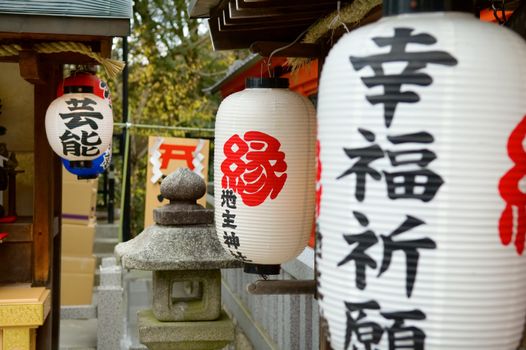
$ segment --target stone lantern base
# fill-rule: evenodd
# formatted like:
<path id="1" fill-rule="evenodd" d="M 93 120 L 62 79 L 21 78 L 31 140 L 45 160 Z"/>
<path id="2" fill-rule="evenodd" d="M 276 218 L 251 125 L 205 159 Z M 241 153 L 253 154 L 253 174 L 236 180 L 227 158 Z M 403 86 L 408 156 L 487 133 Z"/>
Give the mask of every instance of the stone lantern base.
<path id="1" fill-rule="evenodd" d="M 154 271 L 153 276 L 153 312 L 156 318 L 160 321 L 199 321 L 214 320 L 220 317 L 221 307 L 221 274 L 219 269 L 212 270 L 185 270 L 163 271 Z M 179 289 L 185 290 L 177 290 L 176 283 L 182 285 Z"/>
<path id="2" fill-rule="evenodd" d="M 170 350 L 174 349 L 183 350 L 207 350 L 222 349 L 234 340 L 235 332 L 233 323 L 223 310 L 218 320 L 212 321 L 169 322 L 162 322 L 156 319 L 151 309 L 138 312 L 139 340 L 150 350 Z"/>
<path id="3" fill-rule="evenodd" d="M 181 168 L 165 178 L 161 184 L 161 195 L 171 203 L 154 211 L 155 225 L 150 226 L 132 240 L 115 246 L 115 254 L 121 258 L 124 267 L 142 270 L 153 271 L 153 309 L 138 312 L 139 340 L 151 350 L 197 350 L 222 349 L 234 340 L 234 324 L 221 309 L 221 268 L 239 268 L 242 264 L 223 249 L 215 231 L 213 210 L 204 208 L 195 202 L 206 193 L 206 184 L 200 176 L 186 168 Z"/>

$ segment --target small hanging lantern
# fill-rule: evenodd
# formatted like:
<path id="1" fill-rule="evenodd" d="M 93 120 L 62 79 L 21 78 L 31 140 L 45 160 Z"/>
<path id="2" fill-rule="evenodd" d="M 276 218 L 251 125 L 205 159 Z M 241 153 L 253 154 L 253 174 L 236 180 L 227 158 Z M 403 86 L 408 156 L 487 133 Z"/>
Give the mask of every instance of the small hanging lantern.
<path id="1" fill-rule="evenodd" d="M 319 222 L 321 234 L 317 262 L 321 313 L 328 323 L 331 345 L 333 349 L 481 349 L 515 350 L 520 343 L 526 311 L 526 264 L 524 250 L 526 230 L 526 197 L 518 182 L 525 176 L 526 98 L 523 63 L 526 59 L 526 46 L 522 38 L 507 29 L 478 21 L 472 14 L 464 12 L 470 1 L 408 1 L 384 1 L 384 19 L 348 33 L 334 46 L 325 62 L 320 82 L 318 111 L 323 190 Z"/>
<path id="2" fill-rule="evenodd" d="M 299 255 L 307 245 L 314 220 L 315 202 L 315 152 L 316 132 L 315 109 L 307 98 L 288 90 L 288 79 L 249 78 L 243 91 L 230 95 L 221 104 L 216 118 L 214 171 L 215 177 L 215 214 L 217 234 L 225 249 L 238 259 L 245 263 L 245 273 L 276 274 L 280 271 L 279 265 Z"/>
<path id="3" fill-rule="evenodd" d="M 89 71 L 78 70 L 73 72 L 70 76 L 62 81 L 59 85 L 57 92 L 57 96 L 59 97 L 65 94 L 76 93 L 92 93 L 105 100 L 111 108 L 112 104 L 109 89 L 107 83 L 98 78 L 95 74 Z M 105 153 L 94 160 L 82 161 L 71 161 L 66 159 L 62 159 L 65 168 L 71 173 L 75 175 L 80 179 L 92 179 L 97 178 L 99 174 L 103 173 L 111 163 L 111 144 Z"/>

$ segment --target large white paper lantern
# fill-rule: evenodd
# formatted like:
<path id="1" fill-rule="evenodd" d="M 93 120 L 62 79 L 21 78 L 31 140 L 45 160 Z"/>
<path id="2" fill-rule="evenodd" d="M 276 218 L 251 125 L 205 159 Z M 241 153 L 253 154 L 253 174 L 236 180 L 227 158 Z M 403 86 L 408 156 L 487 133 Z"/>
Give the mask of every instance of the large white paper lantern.
<path id="1" fill-rule="evenodd" d="M 53 101 L 47 109 L 45 122 L 47 138 L 54 152 L 64 159 L 72 161 L 92 160 L 99 157 L 108 149 L 112 139 L 113 127 L 113 118 L 111 108 L 107 101 L 91 93 L 71 93 L 59 97 Z"/>
<path id="2" fill-rule="evenodd" d="M 287 89 L 289 80 L 281 79 L 252 78 L 247 80 L 246 89 L 227 97 L 221 104 L 217 114 L 215 134 L 214 179 L 215 197 L 215 218 L 218 237 L 227 251 L 244 262 L 246 272 L 269 274 L 279 273 L 279 265 L 299 255 L 307 245 L 314 221 L 315 185 L 315 158 L 316 124 L 314 107 L 308 99 Z"/>
<path id="3" fill-rule="evenodd" d="M 515 350 L 520 342 L 526 310 L 526 268 L 524 250 L 526 227 L 526 191 L 521 181 L 526 173 L 526 153 L 523 145 L 526 134 L 526 46 L 522 38 L 507 29 L 479 21 L 469 13 L 445 11 L 433 12 L 437 5 L 444 11 L 469 2 L 459 1 L 384 1 L 388 15 L 379 21 L 346 34 L 332 49 L 324 64 L 320 84 L 318 111 L 323 190 L 319 222 L 321 233 L 317 262 L 321 311 L 329 326 L 332 349 Z"/>

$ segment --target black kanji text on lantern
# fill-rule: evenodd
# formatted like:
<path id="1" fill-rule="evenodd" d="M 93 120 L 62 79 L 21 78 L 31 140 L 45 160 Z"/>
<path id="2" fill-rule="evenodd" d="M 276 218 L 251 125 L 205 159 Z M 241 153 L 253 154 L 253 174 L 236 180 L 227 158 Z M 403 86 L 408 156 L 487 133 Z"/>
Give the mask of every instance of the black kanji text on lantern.
<path id="1" fill-rule="evenodd" d="M 237 197 L 232 189 L 225 189 L 227 190 L 222 190 L 221 199 L 221 207 L 225 206 L 228 208 L 232 209 L 236 209 L 236 201 Z"/>
<path id="2" fill-rule="evenodd" d="M 226 209 L 224 213 L 222 213 L 223 220 L 222 227 L 225 228 L 230 228 L 234 229 L 238 226 L 234 224 L 236 215 L 232 213 L 231 212 L 229 209 Z"/>
<path id="3" fill-rule="evenodd" d="M 341 266 L 353 260 L 355 264 L 356 276 L 355 284 L 356 282 L 356 287 L 362 290 L 366 287 L 366 266 L 373 269 L 377 267 L 376 261 L 366 253 L 366 250 L 376 244 L 379 241 L 374 232 L 370 230 L 366 230 L 365 232 L 358 234 L 343 234 L 343 237 L 349 245 L 357 244 L 347 256 L 337 264 Z M 369 225 L 369 222 L 366 216 L 361 213 L 355 211 L 353 213 L 356 219 L 360 222 L 361 226 L 365 227 Z"/>
<path id="4" fill-rule="evenodd" d="M 379 344 L 384 334 L 387 334 L 388 344 L 388 350 L 423 350 L 425 347 L 425 340 L 426 336 L 423 330 L 414 326 L 409 326 L 405 324 L 405 320 L 418 321 L 426 320 L 426 315 L 420 310 L 416 309 L 405 311 L 395 311 L 391 312 L 381 311 L 381 306 L 376 300 L 369 300 L 369 301 L 357 303 L 351 302 L 344 302 L 347 321 L 344 349 L 348 349 L 354 337 L 356 343 L 360 344 L 364 350 L 377 350 L 377 348 L 372 346 Z M 393 321 L 392 325 L 383 327 L 379 323 L 368 320 L 368 315 L 374 311 L 388 321 Z M 358 349 L 354 344 L 352 350 Z"/>
<path id="5" fill-rule="evenodd" d="M 390 199 L 417 199 L 427 203 L 433 199 L 444 182 L 441 176 L 426 167 L 437 158 L 434 152 L 425 148 L 421 148 L 401 151 L 391 150 L 383 150 L 379 144 L 375 143 L 366 147 L 354 148 L 344 148 L 345 154 L 351 159 L 357 159 L 352 166 L 336 178 L 341 179 L 354 174 L 356 183 L 355 188 L 355 198 L 361 202 L 365 199 L 367 176 L 378 181 L 384 176 L 386 182 L 387 194 Z M 388 141 L 394 145 L 411 143 L 422 144 L 432 143 L 434 139 L 432 135 L 426 132 L 388 136 Z M 414 165 L 417 169 L 392 172 L 384 170 L 380 172 L 371 166 L 374 161 L 384 158 L 386 154 L 392 167 L 398 167 Z M 376 137 L 374 133 L 366 129 L 358 128 L 359 133 L 370 143 L 376 142 Z"/>
<path id="6" fill-rule="evenodd" d="M 93 157 L 98 155 L 102 152 L 97 146 L 103 143 L 99 135 L 95 130 L 98 130 L 97 120 L 103 120 L 104 118 L 100 112 L 95 112 L 94 107 L 98 103 L 94 100 L 86 97 L 82 99 L 71 98 L 65 102 L 70 113 L 59 113 L 59 115 L 64 122 L 66 129 L 63 134 L 59 137 L 63 147 L 63 152 L 65 156 L 71 155 L 76 156 L 86 156 Z M 80 130 L 80 134 L 74 130 L 85 125 L 89 126 L 92 131 Z"/>
<path id="7" fill-rule="evenodd" d="M 221 196 L 221 207 L 226 208 L 222 214 L 222 227 L 229 230 L 223 230 L 223 244 L 227 246 L 230 253 L 233 257 L 246 263 L 253 262 L 249 259 L 239 250 L 241 242 L 239 237 L 234 230 L 237 228 L 235 221 L 236 214 L 235 213 L 237 197 L 235 193 L 232 189 L 223 189 Z"/>
<path id="8" fill-rule="evenodd" d="M 406 266 L 406 293 L 408 297 L 411 297 L 416 279 L 420 254 L 418 249 L 436 249 L 436 244 L 432 239 L 428 238 L 415 239 L 409 240 L 395 239 L 404 233 L 412 230 L 426 223 L 415 217 L 407 215 L 405 221 L 401 224 L 392 232 L 388 235 L 380 235 L 383 245 L 383 255 L 382 262 L 378 276 L 379 277 L 387 271 L 390 266 L 394 252 L 401 251 L 405 254 Z M 353 246 L 349 254 L 340 261 L 336 266 L 342 266 L 352 261 L 355 265 L 355 283 L 357 288 L 361 290 L 365 289 L 367 285 L 366 276 L 366 268 L 376 269 L 377 263 L 366 251 L 370 248 L 376 245 L 379 241 L 375 232 L 369 229 L 362 233 L 356 234 L 343 234 L 343 238 L 349 245 Z M 369 226 L 369 219 L 362 213 L 354 211 L 353 215 L 363 228 Z"/>
<path id="9" fill-rule="evenodd" d="M 239 237 L 238 236 L 237 237 L 235 232 L 231 232 L 229 233 L 226 231 L 224 231 L 223 236 L 224 240 L 224 244 L 228 246 L 228 248 L 234 247 L 232 248 L 237 249 L 240 245 Z"/>
<path id="10" fill-rule="evenodd" d="M 380 53 L 362 57 L 349 56 L 353 70 L 360 71 L 369 66 L 373 75 L 361 77 L 361 81 L 368 89 L 383 88 L 383 93 L 366 94 L 365 99 L 372 105 L 383 105 L 383 123 L 386 127 L 385 140 L 378 141 L 375 133 L 363 127 L 356 128 L 366 143 L 360 147 L 344 147 L 343 152 L 353 163 L 338 176 L 338 180 L 346 179 L 352 175 L 355 181 L 354 195 L 358 202 L 357 206 L 366 199 L 367 182 L 385 180 L 387 198 L 391 200 L 417 200 L 427 204 L 435 198 L 444 182 L 441 176 L 428 167 L 439 157 L 426 145 L 434 144 L 434 136 L 427 131 L 401 132 L 392 126 L 395 121 L 395 113 L 399 103 L 415 104 L 421 101 L 417 89 L 407 89 L 407 86 L 429 87 L 433 82 L 433 77 L 424 70 L 429 64 L 452 67 L 458 64 L 457 60 L 446 51 L 425 49 L 438 42 L 435 37 L 427 33 L 414 33 L 414 28 L 394 28 L 394 35 L 373 37 L 372 41 L 379 48 L 388 48 Z M 382 261 L 376 278 L 381 278 L 389 269 L 394 259 L 402 258 L 398 251 L 404 254 L 406 269 L 405 290 L 407 298 L 411 298 L 415 286 L 421 249 L 434 250 L 438 245 L 429 237 L 414 237 L 426 223 L 421 219 L 408 214 L 391 233 L 377 235 L 369 226 L 369 219 L 364 213 L 354 210 L 353 216 L 365 230 L 361 233 L 343 233 L 342 238 L 351 247 L 349 253 L 336 265 L 341 267 L 352 262 L 355 267 L 355 284 L 358 289 L 363 290 L 367 287 L 367 269 L 376 269 L 377 261 L 372 254 L 380 242 L 383 250 Z M 388 350 L 424 350 L 426 334 L 423 330 L 414 326 L 415 321 L 424 321 L 427 315 L 419 309 L 401 311 L 397 310 L 382 310 L 376 299 L 363 302 L 344 302 L 347 325 L 344 349 L 380 350 L 376 348 L 386 333 Z M 392 325 L 378 324 L 379 318 Z M 398 67 L 402 67 L 401 71 L 391 73 Z M 432 118 L 422 114 L 422 118 Z"/>
<path id="11" fill-rule="evenodd" d="M 413 34 L 414 28 L 395 28 L 394 37 L 377 37 L 371 38 L 378 47 L 390 47 L 390 52 L 361 57 L 351 56 L 350 60 L 354 69 L 359 71 L 368 66 L 372 68 L 375 75 L 361 78 L 367 88 L 379 86 L 384 86 L 384 93 L 379 95 L 367 95 L 366 99 L 373 105 L 384 104 L 384 119 L 386 127 L 390 128 L 398 103 L 415 103 L 420 101 L 419 95 L 413 91 L 401 91 L 404 85 L 430 86 L 433 81 L 431 76 L 420 71 L 430 64 L 453 66 L 457 65 L 457 60 L 447 52 L 434 50 L 430 51 L 406 51 L 408 44 L 432 45 L 437 42 L 436 38 L 427 33 Z M 385 74 L 384 63 L 402 62 L 407 64 L 400 74 Z"/>

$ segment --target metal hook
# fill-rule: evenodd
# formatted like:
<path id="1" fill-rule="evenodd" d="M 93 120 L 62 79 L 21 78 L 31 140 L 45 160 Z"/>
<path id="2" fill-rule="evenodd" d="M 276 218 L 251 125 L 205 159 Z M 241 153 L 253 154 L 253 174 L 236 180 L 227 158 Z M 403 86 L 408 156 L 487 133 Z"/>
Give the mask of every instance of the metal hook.
<path id="1" fill-rule="evenodd" d="M 502 18 L 500 17 L 499 17 L 498 13 L 499 9 L 496 7 L 495 2 L 497 1 L 493 0 L 491 2 L 491 7 L 493 11 L 493 14 L 496 20 L 498 21 L 499 25 L 502 25 L 506 23 L 507 21 L 507 19 L 505 11 L 505 0 L 501 0 L 500 10 L 502 14 Z"/>
<path id="2" fill-rule="evenodd" d="M 298 42 L 307 32 L 309 28 L 306 28 L 305 30 L 301 32 L 295 40 L 289 44 L 286 45 L 282 47 L 280 47 L 272 51 L 269 56 L 267 66 L 269 72 L 269 76 L 271 76 L 271 70 L 270 72 L 271 62 L 272 56 L 278 52 L 286 49 L 292 46 Z"/>
<path id="3" fill-rule="evenodd" d="M 331 42 L 333 42 L 334 32 L 336 28 L 335 24 L 339 21 L 339 24 L 343 26 L 347 33 L 351 32 L 350 31 L 346 24 L 341 20 L 341 11 L 340 13 L 341 5 L 341 1 L 337 1 L 337 13 L 328 25 L 328 29 L 331 30 Z"/>

